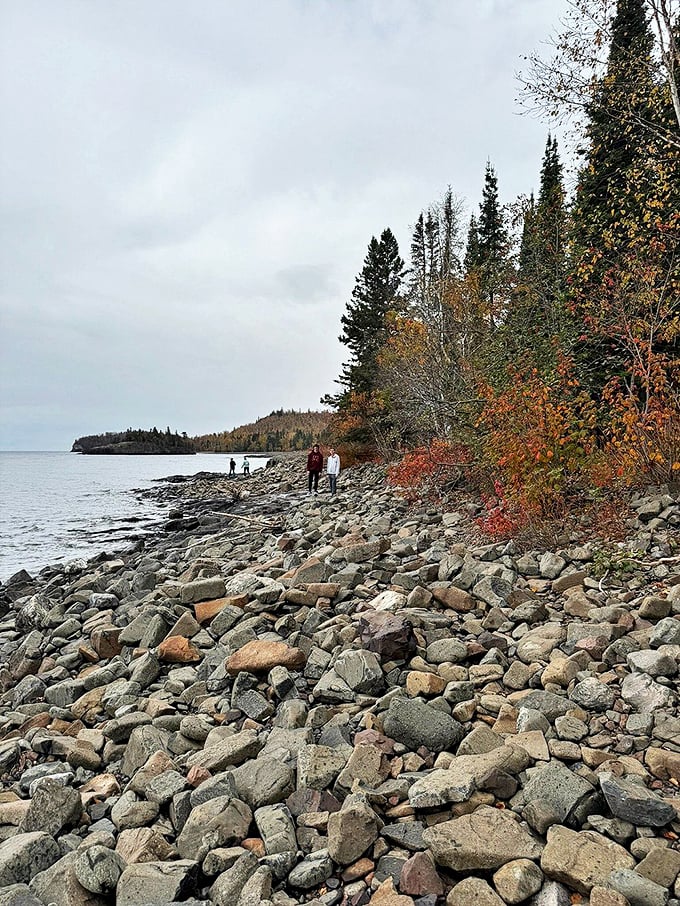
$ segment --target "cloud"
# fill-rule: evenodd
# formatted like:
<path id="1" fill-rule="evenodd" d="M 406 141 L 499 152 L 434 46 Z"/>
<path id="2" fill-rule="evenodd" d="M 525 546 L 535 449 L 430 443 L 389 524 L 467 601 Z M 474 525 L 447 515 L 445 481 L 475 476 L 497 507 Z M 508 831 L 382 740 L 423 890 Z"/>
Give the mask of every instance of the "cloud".
<path id="1" fill-rule="evenodd" d="M 390 225 L 407 254 L 410 227 L 421 209 L 439 197 L 447 185 L 477 205 L 487 156 L 494 160 L 505 199 L 536 186 L 546 130 L 539 122 L 517 116 L 513 103 L 519 55 L 535 48 L 557 22 L 567 0 L 481 0 L 473 5 L 437 0 L 272 0 L 188 3 L 183 0 L 118 0 L 114 5 L 65 0 L 56 5 L 28 0 L 0 5 L 0 111 L 4 135 L 0 151 L 2 239 L 0 253 L 0 448 L 68 448 L 75 433 L 162 423 L 191 433 L 223 429 L 280 407 L 312 408 L 333 386 L 346 350 L 338 342 L 339 322 L 371 237 Z"/>

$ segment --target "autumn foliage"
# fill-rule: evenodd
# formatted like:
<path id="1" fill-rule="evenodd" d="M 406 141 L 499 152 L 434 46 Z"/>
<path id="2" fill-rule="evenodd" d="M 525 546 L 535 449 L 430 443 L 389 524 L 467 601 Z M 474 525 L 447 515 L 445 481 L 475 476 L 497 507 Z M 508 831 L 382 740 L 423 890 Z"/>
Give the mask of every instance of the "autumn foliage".
<path id="1" fill-rule="evenodd" d="M 460 232 L 461 203 L 450 191 L 418 217 L 413 232 L 408 280 L 394 272 L 389 299 L 379 270 L 362 272 L 363 290 L 379 286 L 380 342 L 366 361 L 352 364 L 356 375 L 370 363 L 370 393 L 350 384 L 337 414 L 337 431 L 388 459 L 401 458 L 389 471 L 390 480 L 412 499 L 439 496 L 464 481 L 482 496 L 484 508 L 477 524 L 491 538 L 510 537 L 537 520 L 556 520 L 588 501 L 616 500 L 622 488 L 680 482 L 680 117 L 675 117 L 669 81 L 659 68 L 658 35 L 651 32 L 644 0 L 609 5 L 587 0 L 574 5 L 576 16 L 598 7 L 598 55 L 576 27 L 568 39 L 576 42 L 565 59 L 580 90 L 582 164 L 573 196 L 568 200 L 556 140 L 547 138 L 538 194 L 501 206 L 496 171 L 487 161 L 480 210 L 470 218 L 465 251 Z M 564 80 L 538 87 L 537 96 L 552 99 L 552 112 L 560 113 Z"/>
<path id="2" fill-rule="evenodd" d="M 472 461 L 470 450 L 462 444 L 453 445 L 441 440 L 434 440 L 431 444 L 408 451 L 399 462 L 390 466 L 388 470 L 388 478 L 391 484 L 402 487 L 408 497 L 412 499 L 436 496 L 448 485 L 458 483 L 466 468 Z"/>

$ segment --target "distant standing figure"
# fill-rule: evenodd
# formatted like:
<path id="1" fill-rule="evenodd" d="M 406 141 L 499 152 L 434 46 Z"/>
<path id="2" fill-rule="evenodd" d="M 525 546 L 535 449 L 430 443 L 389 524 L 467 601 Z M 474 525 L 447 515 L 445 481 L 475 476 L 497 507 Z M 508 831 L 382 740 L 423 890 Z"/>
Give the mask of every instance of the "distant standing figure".
<path id="1" fill-rule="evenodd" d="M 337 481 L 340 471 L 340 458 L 333 448 L 331 447 L 327 461 L 327 473 L 329 481 L 331 495 L 335 495 L 337 488 Z"/>
<path id="2" fill-rule="evenodd" d="M 308 493 L 311 494 L 313 489 L 315 494 L 318 494 L 318 482 L 319 476 L 323 468 L 323 457 L 318 444 L 314 444 L 308 456 L 307 462 L 308 480 Z"/>
<path id="3" fill-rule="evenodd" d="M 229 477 L 235 476 L 236 467 L 236 463 L 234 459 L 232 457 L 230 460 L 229 475 Z"/>
<path id="4" fill-rule="evenodd" d="M 249 462 L 247 457 L 244 457 L 242 468 L 244 476 L 248 475 L 249 477 L 250 471 L 249 466 Z"/>

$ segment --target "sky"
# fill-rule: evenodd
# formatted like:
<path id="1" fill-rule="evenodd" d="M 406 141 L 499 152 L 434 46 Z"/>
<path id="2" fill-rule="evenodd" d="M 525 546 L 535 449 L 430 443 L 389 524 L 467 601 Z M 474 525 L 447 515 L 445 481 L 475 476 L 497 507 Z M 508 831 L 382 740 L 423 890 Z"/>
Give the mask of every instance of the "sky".
<path id="1" fill-rule="evenodd" d="M 496 167 L 502 201 L 536 189 L 548 124 L 523 114 L 515 101 L 523 55 L 539 49 L 559 25 L 567 0 L 137 0 L 0 0 L 0 450 L 69 450 L 74 437 L 131 427 L 169 426 L 190 435 L 230 429 L 279 409 L 316 409 L 323 394 L 332 392 L 347 351 L 339 342 L 340 322 L 371 238 L 390 226 L 406 258 L 412 226 L 420 212 L 451 187 L 473 210 L 479 203 L 486 159 Z"/>

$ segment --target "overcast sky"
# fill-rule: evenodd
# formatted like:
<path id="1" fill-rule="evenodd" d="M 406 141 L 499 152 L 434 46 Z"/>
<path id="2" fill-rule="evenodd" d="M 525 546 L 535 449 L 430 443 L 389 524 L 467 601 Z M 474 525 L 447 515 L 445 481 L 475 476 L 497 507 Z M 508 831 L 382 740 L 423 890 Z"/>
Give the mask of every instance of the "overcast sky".
<path id="1" fill-rule="evenodd" d="M 557 26 L 567 0 L 83 0 L 0 0 L 0 449 L 69 449 L 75 436 L 128 427 L 169 426 L 193 434 L 228 429 L 280 408 L 319 408 L 319 397 L 332 390 L 346 351 L 338 341 L 339 322 L 372 235 L 390 225 L 406 254 L 412 225 L 421 209 L 440 197 L 448 184 L 472 206 L 478 205 L 486 158 L 496 165 L 503 201 L 535 188 L 548 126 L 519 113 L 515 103 L 520 55 L 536 50 Z"/>

